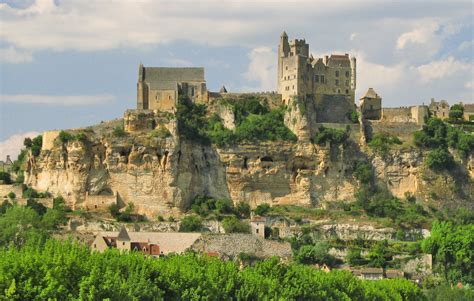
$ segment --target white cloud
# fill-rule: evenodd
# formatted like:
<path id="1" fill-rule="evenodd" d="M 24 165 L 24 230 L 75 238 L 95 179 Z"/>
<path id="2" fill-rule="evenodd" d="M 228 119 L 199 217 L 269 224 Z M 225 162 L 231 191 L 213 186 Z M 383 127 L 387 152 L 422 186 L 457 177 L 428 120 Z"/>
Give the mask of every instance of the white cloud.
<path id="1" fill-rule="evenodd" d="M 404 49 L 409 43 L 416 44 L 425 44 L 433 41 L 435 37 L 435 33 L 439 28 L 439 23 L 434 21 L 431 20 L 427 21 L 421 22 L 415 25 L 415 27 L 412 31 L 403 33 L 398 39 L 396 49 Z"/>
<path id="2" fill-rule="evenodd" d="M 20 63 L 24 63 L 33 61 L 33 57 L 31 52 L 29 51 L 21 51 L 11 46 L 10 47 L 0 48 L 0 62 L 3 63 L 14 63 L 12 64 Z"/>
<path id="3" fill-rule="evenodd" d="M 469 63 L 462 62 L 455 59 L 455 58 L 451 56 L 444 60 L 433 61 L 428 64 L 422 65 L 417 67 L 416 69 L 421 77 L 423 83 L 429 82 L 434 80 L 441 79 L 451 76 L 458 73 L 467 71 L 472 70 L 473 66 Z"/>
<path id="4" fill-rule="evenodd" d="M 0 103 L 9 103 L 32 104 L 59 105 L 64 106 L 79 106 L 98 105 L 103 104 L 110 103 L 115 101 L 115 96 L 111 95 L 79 95 L 69 96 L 47 95 L 29 95 L 26 94 L 22 95 L 0 95 Z"/>
<path id="5" fill-rule="evenodd" d="M 249 53 L 250 62 L 247 71 L 244 75 L 247 80 L 253 81 L 257 81 L 259 84 L 256 90 L 263 91 L 274 91 L 276 88 L 276 69 L 277 55 L 271 48 L 267 47 L 257 47 Z"/>
<path id="6" fill-rule="evenodd" d="M 3 141 L 0 141 L 0 160 L 5 160 L 7 155 L 10 155 L 12 161 L 16 159 L 20 151 L 23 146 L 24 139 L 27 137 L 33 138 L 40 134 L 39 133 L 34 131 L 30 131 L 32 132 L 29 132 L 18 134 L 13 135 Z"/>

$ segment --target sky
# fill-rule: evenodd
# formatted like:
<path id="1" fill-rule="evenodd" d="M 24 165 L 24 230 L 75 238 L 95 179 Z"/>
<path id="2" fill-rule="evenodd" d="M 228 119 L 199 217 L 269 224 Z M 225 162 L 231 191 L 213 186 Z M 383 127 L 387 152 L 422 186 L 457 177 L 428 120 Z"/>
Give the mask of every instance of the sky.
<path id="1" fill-rule="evenodd" d="M 8 154 L 15 158 L 25 136 L 34 136 L 46 130 L 73 128 L 96 124 L 103 120 L 121 118 L 125 110 L 135 107 L 138 66 L 141 62 L 146 66 L 204 66 L 209 91 L 218 91 L 223 84 L 229 92 L 266 91 L 276 90 L 276 53 L 281 32 L 285 30 L 291 39 L 305 38 L 314 56 L 349 53 L 357 58 L 357 99 L 371 86 L 382 97 L 383 107 L 395 107 L 429 103 L 431 98 L 444 99 L 451 103 L 472 103 L 474 91 L 474 67 L 473 2 L 452 0 L 438 1 L 350 1 L 304 0 L 285 1 L 173 0 L 0 0 L 0 161 Z"/>

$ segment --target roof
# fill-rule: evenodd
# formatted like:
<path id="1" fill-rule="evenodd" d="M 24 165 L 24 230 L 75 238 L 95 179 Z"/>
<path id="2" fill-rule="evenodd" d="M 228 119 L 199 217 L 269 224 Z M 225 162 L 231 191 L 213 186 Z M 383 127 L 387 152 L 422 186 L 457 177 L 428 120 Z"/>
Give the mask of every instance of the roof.
<path id="1" fill-rule="evenodd" d="M 361 99 L 368 98 L 379 98 L 378 94 L 377 94 L 373 88 L 369 88 L 365 94 L 361 98 Z"/>
<path id="2" fill-rule="evenodd" d="M 349 57 L 346 53 L 346 55 L 335 55 L 333 54 L 329 57 L 328 62 L 328 66 L 333 67 L 350 67 L 350 62 Z"/>
<path id="3" fill-rule="evenodd" d="M 124 241 L 129 241 L 131 240 L 129 235 L 125 227 L 122 227 L 120 231 L 117 236 L 117 240 Z"/>
<path id="4" fill-rule="evenodd" d="M 365 269 L 361 269 L 360 272 L 362 274 L 383 274 L 383 269 L 381 268 L 363 268 Z"/>
<path id="5" fill-rule="evenodd" d="M 257 216 L 253 216 L 251 220 L 251 222 L 265 222 L 266 220 L 266 218 L 261 216 L 255 215 Z"/>
<path id="6" fill-rule="evenodd" d="M 386 271 L 386 277 L 389 278 L 403 277 L 404 276 L 404 272 L 400 270 L 393 269 L 389 269 L 387 270 Z"/>
<path id="7" fill-rule="evenodd" d="M 158 245 L 163 254 L 174 253 L 182 253 L 191 246 L 201 237 L 201 233 L 193 233 L 171 232 L 128 232 L 128 235 L 130 238 L 131 243 L 145 243 L 154 244 Z M 120 234 L 117 232 L 101 232 L 100 234 L 106 237 L 116 237 Z"/>
<path id="8" fill-rule="evenodd" d="M 222 93 L 227 93 L 228 92 L 225 86 L 223 85 L 220 90 L 219 92 Z"/>
<path id="9" fill-rule="evenodd" d="M 191 82 L 195 81 L 200 82 L 205 82 L 204 71 L 204 67 L 186 67 L 182 68 L 162 67 L 144 67 L 144 80 L 150 83 L 155 82 Z"/>
<path id="10" fill-rule="evenodd" d="M 464 112 L 474 112 L 474 104 L 464 104 Z"/>

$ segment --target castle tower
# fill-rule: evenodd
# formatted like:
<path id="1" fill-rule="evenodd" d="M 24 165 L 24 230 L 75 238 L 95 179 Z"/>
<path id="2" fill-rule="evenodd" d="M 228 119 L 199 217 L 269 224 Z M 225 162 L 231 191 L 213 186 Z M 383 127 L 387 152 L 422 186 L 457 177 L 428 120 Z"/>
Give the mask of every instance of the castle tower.
<path id="1" fill-rule="evenodd" d="M 277 90 L 280 91 L 281 79 L 282 81 L 283 73 L 283 57 L 288 57 L 288 56 L 290 49 L 288 40 L 288 36 L 285 31 L 280 35 L 280 40 L 278 52 L 278 64 L 277 85 Z"/>
<path id="2" fill-rule="evenodd" d="M 354 93 L 355 93 L 356 87 L 356 59 L 357 58 L 353 57 L 351 59 L 351 88 L 353 92 Z"/>
<path id="3" fill-rule="evenodd" d="M 130 251 L 131 249 L 131 240 L 129 235 L 125 227 L 123 225 L 117 237 L 117 249 L 125 251 Z"/>
<path id="4" fill-rule="evenodd" d="M 145 97 L 144 92 L 145 89 L 144 84 L 145 86 L 144 79 L 144 74 L 145 70 L 143 64 L 141 63 L 140 62 L 138 75 L 137 90 L 137 109 L 146 109 L 149 107 L 144 103 L 145 101 Z"/>

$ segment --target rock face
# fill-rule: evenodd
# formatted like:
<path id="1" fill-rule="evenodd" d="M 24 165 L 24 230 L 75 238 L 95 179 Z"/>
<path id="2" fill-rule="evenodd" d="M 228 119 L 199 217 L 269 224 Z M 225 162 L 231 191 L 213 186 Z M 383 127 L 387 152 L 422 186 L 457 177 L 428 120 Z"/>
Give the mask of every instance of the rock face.
<path id="1" fill-rule="evenodd" d="M 38 157 L 30 156 L 26 165 L 25 183 L 39 190 L 63 196 L 70 205 L 77 208 L 87 208 L 86 195 L 91 199 L 97 195 L 116 197 L 119 205 L 133 203 L 138 212 L 150 217 L 177 215 L 189 207 L 191 200 L 198 194 L 221 198 L 231 199 L 234 203 L 245 202 L 254 207 L 263 203 L 274 205 L 290 204 L 323 208 L 333 201 L 354 201 L 354 193 L 360 185 L 353 176 L 354 162 L 361 159 L 372 162 L 375 175 L 395 196 L 402 197 L 408 192 L 424 200 L 430 198 L 430 183 L 440 180 L 434 174 L 430 180 L 423 176 L 423 154 L 413 149 L 394 152 L 387 160 L 372 154 L 358 143 L 364 141 L 358 124 L 346 125 L 351 131 L 351 140 L 343 146 L 313 144 L 310 139 L 317 128 L 312 112 L 314 108 L 296 103 L 287 111 L 285 122 L 299 137 L 298 143 L 280 142 L 263 142 L 256 144 L 244 144 L 223 148 L 182 140 L 178 134 L 177 122 L 172 114 L 153 111 L 128 110 L 123 119 L 84 129 L 69 131 L 75 135 L 66 141 L 59 141 L 58 132 L 46 134 L 47 144 Z M 232 128 L 233 116 L 230 110 L 221 108 L 219 112 L 225 117 L 227 127 Z M 461 185 L 464 195 L 472 198 L 472 177 L 470 181 Z M 444 179 L 449 184 L 450 179 L 447 175 Z M 126 132 L 116 128 L 122 126 Z"/>

